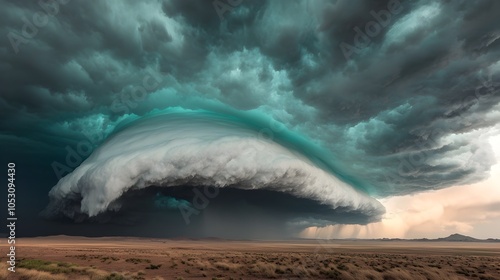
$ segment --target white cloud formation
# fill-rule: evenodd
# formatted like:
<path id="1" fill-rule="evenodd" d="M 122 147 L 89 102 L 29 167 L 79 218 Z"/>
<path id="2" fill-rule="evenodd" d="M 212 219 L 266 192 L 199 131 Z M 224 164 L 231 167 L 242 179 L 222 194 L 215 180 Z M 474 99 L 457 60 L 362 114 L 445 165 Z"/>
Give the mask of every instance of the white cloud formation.
<path id="1" fill-rule="evenodd" d="M 219 188 L 232 187 L 243 189 L 263 189 L 285 192 L 297 197 L 310 199 L 334 209 L 340 207 L 346 212 L 356 212 L 376 219 L 385 211 L 378 201 L 316 166 L 304 156 L 262 136 L 258 132 L 230 119 L 203 114 L 196 117 L 184 113 L 161 115 L 143 119 L 110 136 L 98 149 L 75 170 L 60 180 L 50 192 L 51 202 L 47 212 L 54 214 L 61 212 L 70 217 L 78 213 L 84 213 L 91 217 L 111 209 L 115 210 L 120 206 L 113 203 L 129 190 L 145 188 L 151 186 L 171 187 L 176 186 L 214 186 Z M 81 199 L 80 209 L 74 207 L 66 208 L 76 198 Z"/>

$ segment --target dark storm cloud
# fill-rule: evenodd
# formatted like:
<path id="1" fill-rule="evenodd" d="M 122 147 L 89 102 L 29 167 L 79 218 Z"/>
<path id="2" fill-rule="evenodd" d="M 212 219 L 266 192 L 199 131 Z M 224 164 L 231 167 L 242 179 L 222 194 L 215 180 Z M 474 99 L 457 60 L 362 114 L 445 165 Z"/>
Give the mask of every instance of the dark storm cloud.
<path id="1" fill-rule="evenodd" d="M 194 206 L 190 203 L 195 201 L 193 189 L 204 194 L 204 187 L 182 186 L 168 188 L 160 187 L 150 187 L 146 189 L 128 191 L 116 202 L 121 205 L 120 211 L 109 211 L 90 218 L 82 213 L 75 213 L 80 207 L 80 200 L 69 201 L 64 207 L 64 211 L 59 212 L 61 220 L 68 217 L 63 216 L 71 213 L 72 220 L 76 221 L 78 226 L 73 229 L 73 234 L 81 234 L 82 229 L 91 236 L 103 231 L 109 234 L 122 235 L 123 226 L 133 226 L 138 229 L 127 233 L 131 235 L 162 237 L 169 236 L 199 237 L 214 236 L 225 238 L 276 238 L 291 237 L 296 234 L 306 226 L 321 226 L 334 223 L 351 224 L 364 224 L 376 220 L 375 216 L 361 213 L 354 213 L 348 209 L 339 208 L 335 209 L 319 204 L 312 200 L 297 197 L 281 192 L 262 190 L 244 190 L 236 188 L 221 189 L 216 196 L 207 198 L 207 206 L 190 211 Z M 181 209 L 176 206 L 170 207 L 160 207 L 157 201 L 162 198 L 175 198 L 188 204 Z M 50 216 L 52 220 L 58 217 Z"/>
<path id="2" fill-rule="evenodd" d="M 318 142 L 332 153 L 332 161 L 342 167 L 342 172 L 357 178 L 371 194 L 382 196 L 402 194 L 472 182 L 486 178 L 492 162 L 486 137 L 498 131 L 500 74 L 500 2 L 491 0 L 469 1 L 347 1 L 184 1 L 180 0 L 101 2 L 77 1 L 17 1 L 1 0 L 0 23 L 0 82 L 2 86 L 0 100 L 0 130 L 2 142 L 18 148 L 5 154 L 30 159 L 30 151 L 38 144 L 65 155 L 65 145 L 73 146 L 90 135 L 108 136 L 118 122 L 131 114 L 142 115 L 152 110 L 178 106 L 186 108 L 214 110 L 227 107 L 239 110 L 253 110 L 281 122 L 291 129 Z M 49 164 L 55 159 L 48 153 L 44 157 Z M 96 145 L 105 137 L 97 137 Z"/>

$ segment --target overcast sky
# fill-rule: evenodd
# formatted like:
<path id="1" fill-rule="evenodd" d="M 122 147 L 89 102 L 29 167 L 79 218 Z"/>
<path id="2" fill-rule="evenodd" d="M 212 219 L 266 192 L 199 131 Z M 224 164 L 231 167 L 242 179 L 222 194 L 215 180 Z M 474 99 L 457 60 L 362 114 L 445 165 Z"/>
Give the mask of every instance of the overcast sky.
<path id="1" fill-rule="evenodd" d="M 61 179 L 76 168 L 115 131 L 131 121 L 162 112 L 211 112 L 257 129 L 259 133 L 273 133 L 270 140 L 298 152 L 320 169 L 349 186 L 356 195 L 339 197 L 321 196 L 318 188 L 310 192 L 292 183 L 292 194 L 334 207 L 341 206 L 354 211 L 351 222 L 335 218 L 321 230 L 312 227 L 307 233 L 314 236 L 423 237 L 459 232 L 500 238 L 498 159 L 500 107 L 500 2 L 492 0 L 408 1 L 287 1 L 224 1 L 159 0 L 155 1 L 26 1 L 0 0 L 0 140 L 2 144 L 2 162 L 16 161 L 20 210 L 30 223 L 20 231 L 31 235 L 31 227 L 41 227 L 47 223 L 39 214 L 49 202 L 48 193 Z M 66 187 L 85 197 L 84 188 L 96 189 L 98 177 L 84 181 L 72 176 L 75 183 Z M 40 230 L 38 234 L 54 234 L 71 228 L 65 224 L 56 230 Z M 313 211 L 322 221 L 331 212 L 319 209 Z M 316 171 L 306 170 L 307 178 L 319 178 Z M 102 177 L 114 178 L 122 175 L 111 171 Z M 146 146 L 138 142 L 136 153 L 143 153 Z M 203 176 L 195 168 L 189 176 Z M 100 185 L 99 194 L 110 192 Z M 249 162 L 235 161 L 242 168 Z"/>

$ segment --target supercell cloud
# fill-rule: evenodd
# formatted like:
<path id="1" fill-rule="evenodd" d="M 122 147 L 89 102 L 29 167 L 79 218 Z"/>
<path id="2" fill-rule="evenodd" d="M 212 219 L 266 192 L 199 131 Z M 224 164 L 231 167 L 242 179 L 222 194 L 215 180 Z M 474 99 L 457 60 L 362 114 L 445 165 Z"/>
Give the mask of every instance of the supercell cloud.
<path id="1" fill-rule="evenodd" d="M 48 212 L 62 212 L 71 219 L 81 213 L 93 217 L 111 208 L 116 212 L 120 206 L 115 203 L 126 191 L 142 189 L 152 186 L 166 187 L 189 186 L 199 186 L 221 188 L 236 188 L 246 190 L 257 190 L 261 189 L 287 193 L 299 198 L 307 198 L 334 210 L 340 208 L 346 213 L 357 212 L 369 217 L 380 215 L 384 210 L 379 202 L 316 166 L 302 154 L 270 140 L 259 138 L 259 134 L 243 122 L 221 116 L 194 112 L 190 113 L 176 113 L 149 117 L 136 122 L 111 136 L 85 161 L 73 172 L 59 181 L 49 194 L 52 199 Z M 329 217 L 320 212 L 316 214 L 327 221 L 336 222 L 334 217 Z M 68 206 L 67 200 L 75 199 L 79 207 Z M 306 209 L 310 216 L 314 209 Z"/>
<path id="2" fill-rule="evenodd" d="M 160 215 L 184 218 L 175 207 L 193 207 L 191 189 L 216 188 L 221 193 L 192 219 L 210 221 L 214 216 L 224 229 L 223 220 L 271 217 L 258 225 L 270 229 L 279 219 L 289 228 L 342 223 L 363 224 L 378 220 L 385 211 L 377 199 L 473 183 L 487 178 L 493 161 L 488 136 L 497 134 L 500 117 L 500 30 L 498 1 L 346 1 L 193 1 L 181 0 L 108 2 L 54 1 L 25 2 L 0 0 L 0 84 L 0 133 L 5 161 L 16 161 L 26 175 L 25 202 L 37 224 L 46 222 L 32 214 L 45 208 L 44 215 L 83 222 L 130 224 Z M 147 208 L 140 219 L 129 214 Z"/>

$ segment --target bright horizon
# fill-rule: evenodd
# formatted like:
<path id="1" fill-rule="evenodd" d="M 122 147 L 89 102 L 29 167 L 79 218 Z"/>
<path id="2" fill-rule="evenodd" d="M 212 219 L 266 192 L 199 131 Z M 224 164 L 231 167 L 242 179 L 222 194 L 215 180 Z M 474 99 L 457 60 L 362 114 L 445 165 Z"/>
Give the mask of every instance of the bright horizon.
<path id="1" fill-rule="evenodd" d="M 386 207 L 387 212 L 380 222 L 364 225 L 342 225 L 319 228 L 308 228 L 301 233 L 301 237 L 326 239 L 333 238 L 401 238 L 405 239 L 422 238 L 441 238 L 456 233 L 480 239 L 495 238 L 500 238 L 500 134 L 489 138 L 489 143 L 492 147 L 497 163 L 491 167 L 490 175 L 488 179 L 474 184 L 450 187 L 445 189 L 403 196 L 381 199 L 382 204 Z"/>

